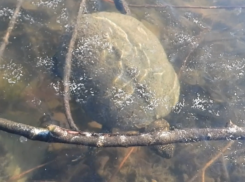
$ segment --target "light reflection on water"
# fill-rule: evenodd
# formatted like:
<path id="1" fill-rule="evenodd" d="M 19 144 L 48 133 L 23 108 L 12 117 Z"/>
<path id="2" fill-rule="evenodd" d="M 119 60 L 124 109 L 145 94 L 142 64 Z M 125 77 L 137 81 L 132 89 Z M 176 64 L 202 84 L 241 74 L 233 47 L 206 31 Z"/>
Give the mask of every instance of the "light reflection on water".
<path id="1" fill-rule="evenodd" d="M 239 126 L 244 126 L 244 110 L 245 106 L 244 99 L 244 67 L 245 63 L 244 42 L 244 11 L 240 8 L 228 10 L 182 9 L 169 8 L 163 9 L 130 8 L 133 13 L 139 19 L 159 38 L 178 74 L 181 84 L 181 90 L 180 101 L 171 114 L 166 119 L 177 128 L 190 128 L 223 127 L 229 119 Z M 0 112 L 2 117 L 36 126 L 40 125 L 39 118 L 45 113 L 53 112 L 55 119 L 65 124 L 64 112 L 61 106 L 61 98 L 55 93 L 59 89 L 54 78 L 49 73 L 52 66 L 51 60 L 57 49 L 62 32 L 75 20 L 79 2 L 57 0 L 55 1 L 24 1 L 16 26 L 10 36 L 9 43 L 5 50 L 1 65 L 0 98 Z M 62 145 L 52 145 L 39 142 L 27 141 L 21 144 L 20 137 L 1 133 L 2 152 L 0 158 L 4 171 L 2 176 L 10 175 L 14 176 L 26 170 L 58 157 L 56 161 L 30 174 L 31 180 L 70 181 L 109 181 L 125 156 L 131 150 L 118 148 L 96 149 L 89 149 L 85 147 Z M 132 153 L 118 173 L 114 176 L 113 181 L 191 181 L 196 174 L 195 181 L 201 181 L 201 169 L 227 145 L 227 141 L 216 141 L 214 142 L 202 142 L 194 144 L 181 144 L 176 146 L 174 157 L 170 159 L 163 159 L 156 155 L 146 148 L 136 147 Z M 226 149 L 224 153 L 206 169 L 205 181 L 243 181 L 245 159 L 243 149 L 243 141 L 234 143 Z M 2 38 L 7 28 L 9 20 L 15 8 L 16 2 L 7 0 L 0 3 L 0 34 Z M 199 0 L 179 2 L 175 1 L 169 1 L 169 5 L 190 6 L 241 6 L 240 1 L 212 1 Z M 85 120 L 80 126 L 88 130 L 99 131 L 101 126 L 84 122 L 90 120 L 85 116 L 81 116 L 81 111 L 77 105 L 73 104 L 74 120 Z M 112 4 L 93 1 L 100 5 L 96 7 L 108 11 L 116 11 Z M 131 3 L 157 3 L 154 1 L 127 1 Z M 97 8 L 89 8 L 90 12 Z M 164 1 L 156 1 L 161 4 Z"/>

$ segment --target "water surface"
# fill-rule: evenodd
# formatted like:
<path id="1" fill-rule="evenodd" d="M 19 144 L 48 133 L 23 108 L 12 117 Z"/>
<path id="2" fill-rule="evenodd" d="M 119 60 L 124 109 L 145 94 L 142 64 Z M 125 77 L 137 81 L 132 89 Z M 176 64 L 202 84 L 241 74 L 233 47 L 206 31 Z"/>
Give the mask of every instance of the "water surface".
<path id="1" fill-rule="evenodd" d="M 244 72 L 245 61 L 244 42 L 245 25 L 244 20 L 245 16 L 241 1 L 218 0 L 214 1 L 199 0 L 189 1 L 169 1 L 155 0 L 133 1 L 128 0 L 127 3 L 140 4 L 167 4 L 174 7 L 162 8 L 136 8 L 130 7 L 132 14 L 149 28 L 160 40 L 169 58 L 179 76 L 181 87 L 181 93 L 179 102 L 170 115 L 166 117 L 172 127 L 179 128 L 213 128 L 224 127 L 229 120 L 240 126 L 244 126 L 244 111 L 245 107 L 244 96 L 245 77 Z M 27 141 L 19 136 L 10 135 L 4 132 L 0 132 L 1 151 L 0 155 L 2 176 L 1 181 L 49 161 L 56 160 L 51 163 L 22 177 L 19 181 L 68 181 L 72 182 L 83 181 L 142 181 L 147 182 L 164 181 L 168 182 L 183 181 L 199 181 L 203 182 L 224 181 L 243 181 L 245 163 L 243 141 L 236 141 L 232 143 L 228 141 L 199 142 L 194 144 L 177 144 L 173 159 L 165 159 L 155 154 L 146 147 L 135 147 L 129 157 L 118 172 L 117 169 L 125 156 L 130 152 L 132 148 L 123 149 L 119 148 L 93 149 L 85 147 Z M 53 117 L 65 126 L 66 122 L 62 105 L 62 96 L 58 78 L 53 77 L 51 69 L 53 65 L 52 58 L 58 49 L 63 32 L 74 24 L 80 2 L 59 0 L 51 1 L 27 0 L 22 3 L 15 26 L 10 35 L 8 44 L 1 59 L 0 70 L 0 113 L 1 117 L 36 126 L 40 125 L 39 119 L 46 113 L 53 113 Z M 17 3 L 13 0 L 0 1 L 0 36 L 4 37 Z M 90 121 L 78 104 L 71 100 L 72 112 L 75 121 L 84 121 L 78 125 L 87 131 L 100 131 L 101 126 Z M 112 3 L 94 0 L 89 2 L 88 13 L 96 11 L 117 11 Z M 238 7 L 231 9 L 213 9 L 175 8 L 174 6 L 221 6 Z M 216 160 L 208 162 L 218 156 Z M 223 150 L 223 154 L 219 153 Z"/>

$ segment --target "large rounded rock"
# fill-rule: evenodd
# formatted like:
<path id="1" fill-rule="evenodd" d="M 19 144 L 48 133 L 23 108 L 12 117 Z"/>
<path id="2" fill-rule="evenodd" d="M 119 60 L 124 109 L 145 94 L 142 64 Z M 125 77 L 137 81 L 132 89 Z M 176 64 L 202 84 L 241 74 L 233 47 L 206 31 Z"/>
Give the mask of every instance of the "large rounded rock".
<path id="1" fill-rule="evenodd" d="M 143 24 L 133 17 L 116 13 L 111 13 L 101 12 L 99 13 L 89 14 L 83 15 L 78 26 L 78 35 L 73 52 L 72 63 L 72 77 L 71 90 L 76 95 L 77 101 L 81 102 L 85 110 L 91 118 L 110 128 L 114 127 L 118 127 L 122 129 L 133 129 L 143 127 L 158 119 L 167 115 L 178 101 L 179 93 L 179 83 L 178 78 L 172 66 L 169 62 L 160 42 Z M 71 31 L 65 38 L 61 48 L 55 56 L 58 64 L 58 70 L 62 75 L 62 71 L 71 35 Z"/>

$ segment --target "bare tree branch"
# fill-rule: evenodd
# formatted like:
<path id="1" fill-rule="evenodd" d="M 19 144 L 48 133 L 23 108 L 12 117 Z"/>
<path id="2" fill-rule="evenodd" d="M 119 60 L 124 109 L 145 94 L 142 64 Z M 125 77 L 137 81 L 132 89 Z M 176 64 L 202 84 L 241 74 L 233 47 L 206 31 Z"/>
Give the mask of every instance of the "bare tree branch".
<path id="1" fill-rule="evenodd" d="M 140 5 L 136 4 L 128 4 L 129 7 L 140 8 L 167 8 L 184 9 L 245 9 L 245 6 L 174 6 L 166 4 L 158 4 L 154 5 L 150 4 L 144 4 Z"/>
<path id="2" fill-rule="evenodd" d="M 6 46 L 7 46 L 9 38 L 10 35 L 13 29 L 16 22 L 17 17 L 21 7 L 23 0 L 18 0 L 18 2 L 16 8 L 12 17 L 9 23 L 9 26 L 5 35 L 3 38 L 3 41 L 0 47 L 0 59 L 2 56 L 4 51 Z"/>
<path id="3" fill-rule="evenodd" d="M 64 71 L 63 83 L 64 85 L 64 94 L 63 101 L 64 99 L 65 112 L 70 128 L 74 130 L 79 131 L 79 130 L 74 121 L 71 114 L 69 101 L 70 97 L 70 92 L 69 88 L 70 84 L 70 79 L 72 59 L 72 54 L 75 43 L 77 36 L 77 26 L 79 22 L 81 19 L 82 14 L 83 14 L 86 3 L 86 0 L 82 0 L 80 4 L 80 6 L 77 18 L 76 23 L 69 45 L 68 51 L 66 57 Z"/>
<path id="4" fill-rule="evenodd" d="M 201 129 L 186 129 L 167 131 L 160 131 L 148 133 L 132 134 L 122 134 L 100 133 L 78 132 L 65 129 L 55 125 L 50 125 L 46 128 L 48 129 L 35 127 L 32 126 L 14 122 L 6 119 L 0 118 L 0 129 L 9 133 L 20 135 L 32 140 L 36 140 L 45 142 L 58 143 L 76 144 L 95 147 L 122 147 L 139 146 L 143 146 L 164 145 L 174 143 L 191 143 L 206 140 L 241 140 L 245 139 L 245 128 L 236 126 L 232 122 L 228 123 L 227 127 L 223 128 L 213 129 L 209 128 Z"/>

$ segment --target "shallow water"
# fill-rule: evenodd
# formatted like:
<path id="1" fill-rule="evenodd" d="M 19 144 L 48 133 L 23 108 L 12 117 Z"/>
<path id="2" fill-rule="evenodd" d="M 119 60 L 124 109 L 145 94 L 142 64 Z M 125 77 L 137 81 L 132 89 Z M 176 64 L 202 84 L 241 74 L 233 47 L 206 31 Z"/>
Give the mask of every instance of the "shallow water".
<path id="1" fill-rule="evenodd" d="M 199 0 L 185 1 L 154 1 L 128 1 L 128 3 L 139 4 L 159 4 L 166 3 L 173 6 L 199 6 L 197 9 L 191 8 L 187 9 L 174 7 L 162 8 L 130 8 L 133 15 L 147 26 L 160 40 L 179 77 L 181 85 L 181 91 L 179 103 L 166 118 L 172 127 L 179 128 L 211 128 L 224 127 L 229 120 L 240 126 L 245 126 L 244 111 L 245 107 L 244 94 L 245 78 L 244 74 L 245 58 L 244 48 L 245 18 L 244 10 L 238 7 L 242 7 L 241 1 L 230 1 L 226 0 L 214 1 Z M 215 141 L 211 142 L 205 141 L 192 144 L 177 144 L 174 155 L 171 159 L 161 158 L 146 147 L 93 149 L 85 147 L 56 144 L 49 144 L 27 140 L 22 137 L 0 132 L 1 149 L 0 153 L 1 181 L 44 163 L 50 161 L 51 163 L 20 177 L 20 181 L 99 181 L 148 181 L 152 182 L 159 181 L 173 182 L 178 181 L 208 181 L 244 181 L 245 162 L 243 141 Z M 30 1 L 26 0 L 22 4 L 15 26 L 9 37 L 9 43 L 6 47 L 1 58 L 0 96 L 0 117 L 35 126 L 41 125 L 39 119 L 45 114 L 53 113 L 53 118 L 61 122 L 62 127 L 66 125 L 60 87 L 57 79 L 51 74 L 52 58 L 58 49 L 63 32 L 74 23 L 80 2 L 59 0 L 51 1 L 34 0 Z M 0 1 L 0 36 L 4 37 L 17 3 L 13 0 Z M 75 102 L 71 101 L 72 107 L 72 113 L 75 121 L 84 121 L 78 125 L 87 131 L 100 131 L 101 126 L 90 120 Z M 111 3 L 93 0 L 89 4 L 88 12 L 97 11 L 117 11 Z M 237 7 L 232 9 L 200 9 L 201 6 L 224 6 Z M 132 153 L 121 168 L 117 171 L 122 160 L 130 152 Z M 217 160 L 210 161 L 218 155 Z M 223 155 L 218 154 L 223 150 Z"/>

